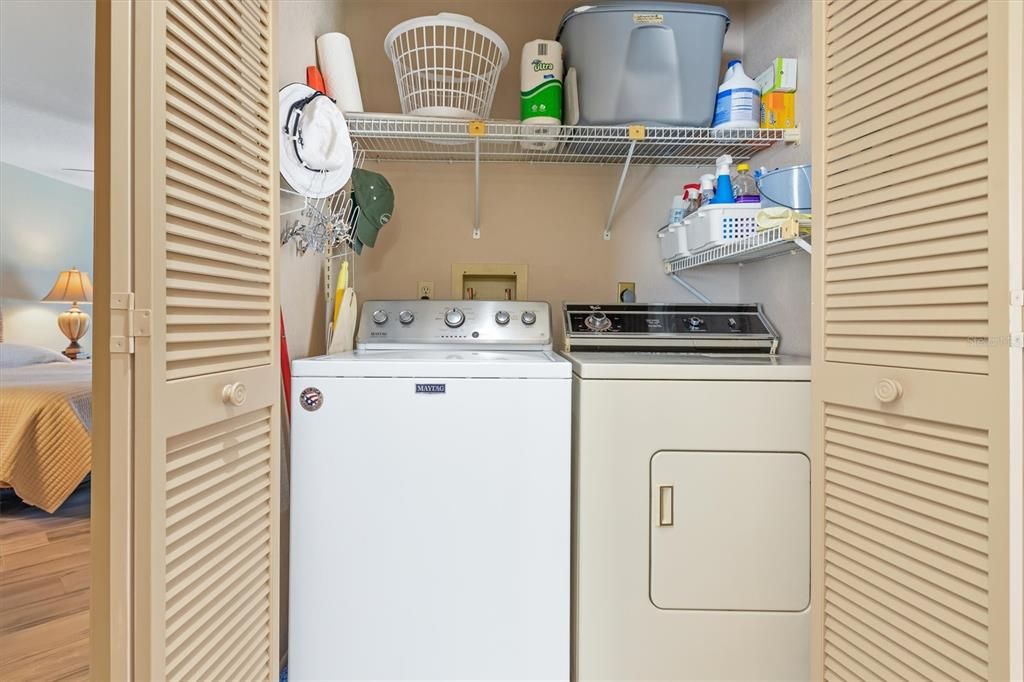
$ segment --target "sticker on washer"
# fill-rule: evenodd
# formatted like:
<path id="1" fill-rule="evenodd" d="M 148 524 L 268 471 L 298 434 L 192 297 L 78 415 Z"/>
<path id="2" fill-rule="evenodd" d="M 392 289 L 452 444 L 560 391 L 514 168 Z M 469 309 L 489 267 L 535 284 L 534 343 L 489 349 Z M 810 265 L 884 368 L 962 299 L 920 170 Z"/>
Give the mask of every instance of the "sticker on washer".
<path id="1" fill-rule="evenodd" d="M 316 411 L 323 405 L 323 395 L 321 391 L 314 387 L 308 387 L 303 390 L 299 396 L 300 405 L 307 411 Z"/>
<path id="2" fill-rule="evenodd" d="M 417 383 L 415 386 L 415 391 L 417 394 L 422 393 L 434 394 L 441 393 L 446 393 L 446 384 L 436 384 L 438 383 L 425 384 Z"/>
<path id="3" fill-rule="evenodd" d="M 659 13 L 633 13 L 633 20 L 634 24 L 650 25 L 655 24 L 664 24 L 664 15 Z"/>

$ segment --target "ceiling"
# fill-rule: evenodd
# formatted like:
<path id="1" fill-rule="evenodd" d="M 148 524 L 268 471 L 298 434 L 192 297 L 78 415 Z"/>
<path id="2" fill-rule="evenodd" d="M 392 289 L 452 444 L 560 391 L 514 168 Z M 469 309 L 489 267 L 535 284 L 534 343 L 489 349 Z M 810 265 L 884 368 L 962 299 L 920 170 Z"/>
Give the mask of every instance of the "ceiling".
<path id="1" fill-rule="evenodd" d="M 92 187 L 92 174 L 65 169 L 93 169 L 93 119 L 95 30 L 95 0 L 0 0 L 0 161 L 83 187 Z"/>

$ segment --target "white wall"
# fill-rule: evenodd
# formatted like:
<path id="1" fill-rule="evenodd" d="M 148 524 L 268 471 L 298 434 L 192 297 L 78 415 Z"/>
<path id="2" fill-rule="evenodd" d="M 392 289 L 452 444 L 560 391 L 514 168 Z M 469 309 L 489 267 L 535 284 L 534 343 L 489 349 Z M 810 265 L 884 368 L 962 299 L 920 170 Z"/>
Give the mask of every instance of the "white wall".
<path id="1" fill-rule="evenodd" d="M 57 327 L 57 316 L 69 307 L 70 303 L 45 303 L 39 300 L 49 292 L 60 272 L 73 266 L 92 273 L 93 192 L 11 165 L 0 163 L 0 300 L 4 321 L 4 339 L 9 342 L 43 346 L 60 351 L 67 347 L 68 341 Z M 90 353 L 92 336 L 91 330 L 79 343 Z M 83 304 L 81 309 L 92 314 L 92 304 Z"/>

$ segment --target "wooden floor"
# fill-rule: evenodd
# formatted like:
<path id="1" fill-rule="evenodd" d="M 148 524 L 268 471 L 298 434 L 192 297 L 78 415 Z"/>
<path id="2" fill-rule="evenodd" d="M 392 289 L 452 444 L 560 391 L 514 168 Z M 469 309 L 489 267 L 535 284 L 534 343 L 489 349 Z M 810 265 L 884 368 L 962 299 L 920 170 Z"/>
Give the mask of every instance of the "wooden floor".
<path id="1" fill-rule="evenodd" d="M 0 496 L 0 677 L 4 682 L 27 681 L 88 680 L 89 644 L 89 519 L 90 487 L 86 482 L 52 515 L 25 505 L 9 490 L 3 490 Z"/>

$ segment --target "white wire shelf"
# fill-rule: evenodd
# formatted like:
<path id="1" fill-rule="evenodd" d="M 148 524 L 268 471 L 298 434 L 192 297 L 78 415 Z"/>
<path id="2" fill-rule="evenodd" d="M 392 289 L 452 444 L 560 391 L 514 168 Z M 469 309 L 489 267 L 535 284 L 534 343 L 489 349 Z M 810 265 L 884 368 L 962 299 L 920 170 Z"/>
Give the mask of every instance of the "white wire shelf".
<path id="1" fill-rule="evenodd" d="M 793 237 L 783 236 L 783 227 L 774 227 L 762 231 L 750 237 L 714 247 L 693 255 L 681 256 L 665 261 L 665 272 L 671 275 L 696 267 L 713 264 L 746 263 L 800 251 L 811 252 L 811 246 L 807 238 L 799 236 Z"/>
<path id="2" fill-rule="evenodd" d="M 748 160 L 755 153 L 781 141 L 799 142 L 799 130 L 764 129 L 730 130 L 652 126 L 603 127 L 599 126 L 551 126 L 551 136 L 538 135 L 536 128 L 513 121 L 470 121 L 368 113 L 345 113 L 350 133 L 370 159 L 387 160 L 453 162 L 497 162 L 621 164 L 629 159 L 633 165 L 712 166 L 719 155 L 728 154 L 736 161 Z M 545 144 L 549 149 L 526 148 Z"/>

